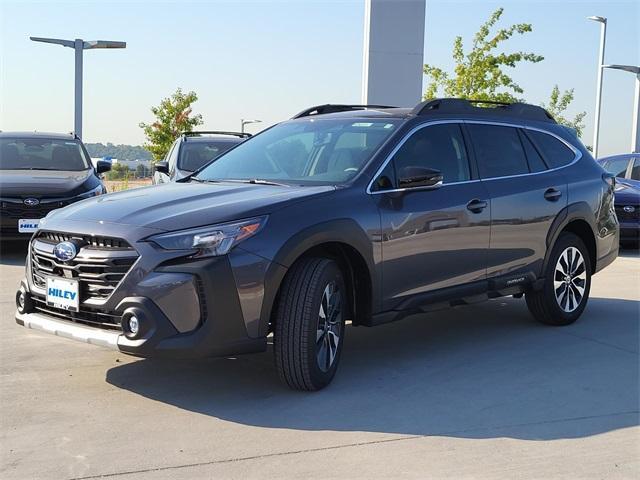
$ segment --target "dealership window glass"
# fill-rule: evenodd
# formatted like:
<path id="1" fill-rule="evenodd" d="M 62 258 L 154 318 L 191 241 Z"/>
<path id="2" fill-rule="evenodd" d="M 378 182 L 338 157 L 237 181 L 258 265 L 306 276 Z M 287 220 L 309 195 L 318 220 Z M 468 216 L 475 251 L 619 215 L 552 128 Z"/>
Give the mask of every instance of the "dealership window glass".
<path id="1" fill-rule="evenodd" d="M 86 154 L 80 142 L 76 140 L 71 140 L 33 137 L 29 138 L 17 138 L 5 137 L 0 139 L 0 170 L 14 169 L 19 170 L 48 170 L 71 171 L 80 171 L 88 169 L 90 164 Z"/>
<path id="2" fill-rule="evenodd" d="M 318 185 L 344 183 L 353 178 L 364 166 L 379 147 L 397 128 L 399 120 L 393 119 L 359 121 L 346 118 L 306 118 L 301 120 L 279 124 L 245 141 L 230 151 L 221 156 L 198 173 L 196 180 L 247 180 L 258 179 L 284 183 Z"/>
<path id="3" fill-rule="evenodd" d="M 453 183 L 470 180 L 470 173 L 469 164 L 460 126 L 454 123 L 447 123 L 427 126 L 419 130 L 404 142 L 401 147 L 393 156 L 393 162 L 395 169 L 396 177 L 400 176 L 405 167 L 423 167 L 438 170 L 443 174 L 443 183 Z"/>
<path id="4" fill-rule="evenodd" d="M 543 132 L 534 130 L 526 130 L 526 134 L 531 138 L 534 144 L 543 156 L 545 161 L 549 166 L 551 168 L 556 168 L 564 166 L 574 161 L 575 157 L 575 153 L 561 141 L 553 136 Z"/>
<path id="5" fill-rule="evenodd" d="M 492 178 L 523 174 L 529 173 L 528 163 L 516 128 L 495 125 L 481 124 L 468 124 L 468 130 L 473 142 L 478 163 L 480 178 Z"/>
<path id="6" fill-rule="evenodd" d="M 525 153 L 529 166 L 531 172 L 539 172 L 547 170 L 547 167 L 543 159 L 537 150 L 533 145 L 526 135 L 520 130 L 520 136 Z"/>
<path id="7" fill-rule="evenodd" d="M 210 142 L 196 141 L 188 142 L 187 140 L 180 150 L 178 162 L 178 168 L 188 172 L 192 172 L 197 170 L 234 146 L 238 142 L 224 141 Z"/>

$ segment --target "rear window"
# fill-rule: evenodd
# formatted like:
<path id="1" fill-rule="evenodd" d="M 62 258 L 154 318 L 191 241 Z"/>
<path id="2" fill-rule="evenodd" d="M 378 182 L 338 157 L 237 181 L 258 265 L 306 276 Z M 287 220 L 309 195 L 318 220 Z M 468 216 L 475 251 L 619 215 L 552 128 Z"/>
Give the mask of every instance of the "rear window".
<path id="1" fill-rule="evenodd" d="M 48 138 L 9 138 L 0 138 L 0 170 L 48 170 L 71 171 L 81 171 L 89 168 L 89 161 L 79 141 L 75 140 L 54 139 Z"/>
<path id="2" fill-rule="evenodd" d="M 528 163 L 516 128 L 502 126 L 479 124 L 468 124 L 467 128 L 472 139 L 478 163 L 480 178 L 494 178 L 529 173 Z"/>
<path id="3" fill-rule="evenodd" d="M 237 144 L 238 142 L 229 141 L 207 142 L 191 142 L 187 141 L 181 146 L 178 164 L 178 168 L 185 171 L 192 172 L 197 170 L 212 160 L 213 160 Z"/>
<path id="4" fill-rule="evenodd" d="M 575 153 L 561 141 L 549 134 L 533 130 L 526 130 L 526 134 L 531 138 L 534 144 L 550 168 L 557 168 L 570 164 L 575 158 Z"/>

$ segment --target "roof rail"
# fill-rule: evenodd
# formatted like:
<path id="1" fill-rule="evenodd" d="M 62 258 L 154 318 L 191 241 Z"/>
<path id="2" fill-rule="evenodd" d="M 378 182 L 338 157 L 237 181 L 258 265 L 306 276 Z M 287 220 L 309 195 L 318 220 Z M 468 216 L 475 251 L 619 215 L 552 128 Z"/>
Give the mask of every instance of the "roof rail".
<path id="1" fill-rule="evenodd" d="M 252 134 L 244 132 L 217 131 L 187 131 L 189 132 L 184 132 L 180 135 L 186 137 L 204 135 L 225 135 L 236 136 L 242 138 L 248 138 L 252 136 Z"/>
<path id="2" fill-rule="evenodd" d="M 305 117 L 338 112 L 359 110 L 387 108 L 397 108 L 397 107 L 382 105 L 358 105 L 336 104 L 325 104 L 323 105 L 313 106 L 293 116 L 292 119 L 295 119 Z"/>
<path id="3" fill-rule="evenodd" d="M 420 103 L 413 109 L 412 113 L 416 115 L 427 115 L 432 113 L 455 114 L 485 115 L 490 114 L 501 115 L 524 118 L 540 121 L 556 123 L 555 120 L 548 111 L 541 107 L 529 104 L 517 102 L 512 103 L 486 100 L 471 100 L 456 98 L 443 98 L 430 100 Z M 492 107 L 480 107 L 475 105 L 488 105 Z"/>

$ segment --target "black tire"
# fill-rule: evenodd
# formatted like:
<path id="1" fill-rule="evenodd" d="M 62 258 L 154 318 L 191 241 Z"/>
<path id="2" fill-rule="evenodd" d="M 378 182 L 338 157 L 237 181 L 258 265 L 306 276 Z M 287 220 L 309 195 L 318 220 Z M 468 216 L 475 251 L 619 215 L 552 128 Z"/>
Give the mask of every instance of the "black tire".
<path id="1" fill-rule="evenodd" d="M 275 321 L 274 350 L 275 362 L 280 378 L 292 389 L 308 391 L 319 390 L 330 383 L 336 372 L 344 340 L 344 326 L 349 314 L 349 303 L 343 275 L 335 261 L 325 258 L 305 258 L 293 265 L 284 280 L 280 292 Z M 331 285 L 335 286 L 340 296 L 335 302 L 339 311 L 331 322 L 322 320 L 321 307 L 328 312 L 333 310 L 325 302 L 327 288 L 331 290 Z M 322 356 L 322 350 L 327 347 L 326 356 Z M 318 342 L 322 328 L 325 333 Z"/>
<path id="2" fill-rule="evenodd" d="M 553 247 L 544 276 L 544 284 L 542 290 L 526 292 L 526 303 L 533 316 L 542 323 L 554 326 L 562 326 L 571 324 L 577 320 L 583 312 L 588 300 L 591 282 L 591 266 L 589 254 L 582 240 L 573 233 L 566 232 L 561 234 Z M 571 270 L 571 266 L 567 266 L 566 260 L 559 264 L 559 260 L 565 251 L 573 248 L 579 251 L 583 261 L 583 267 L 576 268 L 575 272 L 563 277 L 560 271 L 556 271 L 557 266 Z M 568 255 L 575 263 L 575 251 L 571 250 Z M 554 281 L 559 281 L 560 285 L 556 288 Z M 579 287 L 584 289 L 581 295 L 579 291 Z M 583 276 L 584 271 L 584 283 L 579 277 Z M 579 302 L 575 301 L 579 298 Z"/>

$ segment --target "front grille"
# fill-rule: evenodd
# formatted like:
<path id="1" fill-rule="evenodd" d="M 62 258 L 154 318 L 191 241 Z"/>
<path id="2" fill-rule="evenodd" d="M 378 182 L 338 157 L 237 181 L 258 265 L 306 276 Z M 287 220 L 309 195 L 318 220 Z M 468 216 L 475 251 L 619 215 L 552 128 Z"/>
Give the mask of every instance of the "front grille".
<path id="1" fill-rule="evenodd" d="M 79 286 L 81 303 L 89 302 L 108 298 L 138 258 L 137 252 L 124 240 L 106 237 L 78 236 L 54 232 L 40 232 L 31 244 L 31 268 L 33 284 L 42 289 L 46 288 L 46 278 L 52 276 L 78 280 Z M 57 259 L 53 253 L 55 245 L 63 241 L 71 241 L 80 247 L 77 255 L 74 259 L 64 262 Z"/>
<path id="2" fill-rule="evenodd" d="M 3 217 L 15 219 L 27 218 L 28 219 L 37 219 L 45 217 L 49 212 L 55 209 L 61 208 L 66 205 L 68 205 L 68 202 L 59 202 L 43 203 L 36 206 L 29 206 L 19 203 L 8 202 L 2 201 L 0 211 Z"/>
<path id="3" fill-rule="evenodd" d="M 109 237 L 83 236 L 79 236 L 56 232 L 50 232 L 46 231 L 40 233 L 38 237 L 40 239 L 47 240 L 55 244 L 66 241 L 78 240 L 83 244 L 100 249 L 111 249 L 134 250 L 125 240 Z"/>
<path id="4" fill-rule="evenodd" d="M 65 320 L 69 320 L 91 326 L 107 329 L 117 330 L 121 331 L 121 316 L 114 313 L 106 313 L 91 309 L 81 309 L 77 312 L 61 309 L 47 305 L 44 298 L 33 296 L 35 302 L 34 306 L 36 310 L 48 315 L 59 317 Z"/>
<path id="5" fill-rule="evenodd" d="M 634 206 L 634 212 L 628 212 L 624 211 L 624 205 L 616 205 L 615 208 L 616 214 L 619 221 L 640 221 L 640 206 Z"/>

